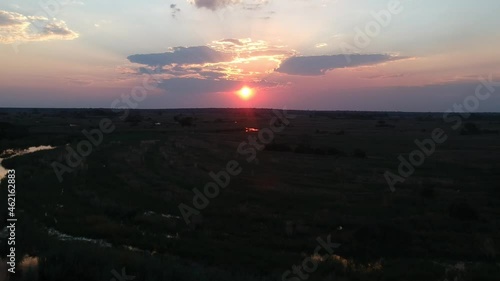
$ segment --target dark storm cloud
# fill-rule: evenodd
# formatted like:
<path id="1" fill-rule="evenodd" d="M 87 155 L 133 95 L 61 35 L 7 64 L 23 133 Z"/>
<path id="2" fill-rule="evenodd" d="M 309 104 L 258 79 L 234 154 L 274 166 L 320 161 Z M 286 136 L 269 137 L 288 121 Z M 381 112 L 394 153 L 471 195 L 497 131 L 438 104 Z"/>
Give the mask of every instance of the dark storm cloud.
<path id="1" fill-rule="evenodd" d="M 376 64 L 384 62 L 402 59 L 402 57 L 396 57 L 384 54 L 352 54 L 348 55 L 301 56 L 291 57 L 285 60 L 281 63 L 280 67 L 275 70 L 277 72 L 294 75 L 314 76 L 318 75 L 322 75 L 326 73 L 326 71 L 339 68 L 344 68 Z"/>
<path id="2" fill-rule="evenodd" d="M 243 84 L 244 84 L 250 87 L 259 88 L 265 88 L 274 87 L 278 85 L 275 83 L 264 81 L 254 82 L 248 83 L 244 83 L 240 81 L 226 80 L 212 80 L 192 78 L 173 78 L 164 81 L 160 83 L 159 88 L 163 89 L 170 93 L 175 94 L 200 94 L 209 93 L 226 92 L 235 91 L 241 88 Z"/>
<path id="3" fill-rule="evenodd" d="M 231 61 L 233 57 L 231 54 L 220 52 L 206 46 L 196 46 L 192 47 L 179 47 L 173 48 L 173 51 L 164 53 L 152 54 L 140 54 L 132 55 L 127 57 L 130 62 L 153 66 L 162 66 L 176 64 L 195 64 L 214 63 Z"/>

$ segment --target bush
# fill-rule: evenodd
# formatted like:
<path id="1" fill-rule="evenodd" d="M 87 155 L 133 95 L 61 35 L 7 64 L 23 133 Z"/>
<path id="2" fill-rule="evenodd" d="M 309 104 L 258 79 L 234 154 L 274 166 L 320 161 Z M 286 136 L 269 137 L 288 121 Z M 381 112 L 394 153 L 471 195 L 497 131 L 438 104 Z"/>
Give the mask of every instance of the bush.
<path id="1" fill-rule="evenodd" d="M 319 148 L 315 148 L 314 150 L 314 154 L 319 155 L 325 155 L 327 154 L 326 151 L 322 150 L 324 149 Z"/>
<path id="2" fill-rule="evenodd" d="M 327 155 L 331 155 L 344 156 L 345 154 L 344 152 L 339 150 L 335 148 L 329 148 L 327 151 Z"/>
<path id="3" fill-rule="evenodd" d="M 268 151 L 288 152 L 291 152 L 292 150 L 292 148 L 288 145 L 284 144 L 280 144 L 276 143 L 273 142 L 273 143 L 266 145 L 264 149 Z"/>
<path id="4" fill-rule="evenodd" d="M 396 126 L 389 124 L 387 124 L 386 121 L 382 120 L 379 120 L 377 123 L 376 127 L 382 127 L 393 128 Z"/>
<path id="5" fill-rule="evenodd" d="M 426 186 L 420 191 L 420 195 L 425 198 L 430 199 L 435 197 L 435 193 L 434 188 L 433 186 Z"/>
<path id="6" fill-rule="evenodd" d="M 472 123 L 466 123 L 462 129 L 461 131 L 461 135 L 477 135 L 481 134 L 481 130 L 478 128 L 476 124 Z"/>
<path id="7" fill-rule="evenodd" d="M 138 113 L 131 113 L 130 116 L 129 114 L 125 120 L 125 122 L 132 123 L 136 124 L 142 121 L 143 119 L 142 115 L 141 115 Z"/>
<path id="8" fill-rule="evenodd" d="M 373 258 L 393 256 L 397 256 L 406 251 L 412 250 L 413 236 L 409 230 L 402 226 L 395 225 L 390 223 L 377 223 L 375 224 L 369 224 L 361 226 L 353 232 L 351 241 L 345 245 L 342 246 L 346 251 L 349 246 L 351 251 L 359 257 Z"/>
<path id="9" fill-rule="evenodd" d="M 335 133 L 337 135 L 345 135 L 345 131 L 343 130 L 341 130 Z"/>
<path id="10" fill-rule="evenodd" d="M 194 118 L 192 117 L 184 117 L 181 113 L 180 115 L 176 115 L 173 119 L 183 127 L 189 127 L 193 126 Z"/>
<path id="11" fill-rule="evenodd" d="M 461 220 L 477 220 L 478 216 L 477 212 L 468 202 L 464 201 L 459 201 L 461 202 L 454 202 L 449 208 L 449 213 L 450 217 Z"/>
<path id="12" fill-rule="evenodd" d="M 353 156 L 359 158 L 366 158 L 367 156 L 366 152 L 360 149 L 355 149 L 353 152 Z"/>
<path id="13" fill-rule="evenodd" d="M 294 151 L 295 153 L 304 154 L 309 154 L 313 152 L 313 150 L 309 147 L 303 144 L 299 144 L 295 149 Z"/>

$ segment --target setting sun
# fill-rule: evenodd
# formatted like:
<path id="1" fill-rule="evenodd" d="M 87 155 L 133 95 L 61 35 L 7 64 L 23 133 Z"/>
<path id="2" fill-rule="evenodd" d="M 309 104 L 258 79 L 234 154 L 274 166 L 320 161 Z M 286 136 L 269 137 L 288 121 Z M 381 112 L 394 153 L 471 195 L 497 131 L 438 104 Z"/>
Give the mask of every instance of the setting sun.
<path id="1" fill-rule="evenodd" d="M 253 95 L 254 94 L 254 90 L 246 86 L 245 86 L 236 93 L 243 99 L 246 100 L 250 99 Z"/>

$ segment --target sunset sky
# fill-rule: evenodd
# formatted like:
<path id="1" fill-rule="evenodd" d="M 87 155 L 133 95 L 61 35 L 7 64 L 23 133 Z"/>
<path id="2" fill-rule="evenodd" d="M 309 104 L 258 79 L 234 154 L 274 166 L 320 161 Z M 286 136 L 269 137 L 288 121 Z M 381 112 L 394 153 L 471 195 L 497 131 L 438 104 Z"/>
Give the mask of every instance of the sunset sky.
<path id="1" fill-rule="evenodd" d="M 488 0 L 468 1 L 446 0 L 403 0 L 396 2 L 385 0 L 181 0 L 174 1 L 89 0 L 5 0 L 0 3 L 0 107 L 110 107 L 114 100 L 128 94 L 149 76 L 158 81 L 156 87 L 147 89 L 147 97 L 138 104 L 138 108 L 242 107 L 347 110 L 445 111 L 474 93 L 481 76 L 500 82 L 500 1 Z M 478 111 L 500 111 L 500 86 L 487 101 L 481 103 Z M 252 90 L 252 95 L 243 97 L 237 93 L 245 86 Z"/>

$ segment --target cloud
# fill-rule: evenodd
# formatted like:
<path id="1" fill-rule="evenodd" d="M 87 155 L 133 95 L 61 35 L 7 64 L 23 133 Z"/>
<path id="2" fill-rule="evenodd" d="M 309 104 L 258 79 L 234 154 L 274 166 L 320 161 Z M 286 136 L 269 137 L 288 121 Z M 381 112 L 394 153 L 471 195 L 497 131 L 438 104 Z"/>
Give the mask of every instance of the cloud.
<path id="1" fill-rule="evenodd" d="M 172 4 L 170 5 L 171 11 L 171 16 L 174 18 L 176 18 L 177 13 L 181 12 L 181 9 L 176 6 L 178 5 L 174 4 Z"/>
<path id="2" fill-rule="evenodd" d="M 197 74 L 204 78 L 208 79 L 217 80 L 225 78 L 227 75 L 227 74 L 223 72 L 211 71 L 201 71 Z"/>
<path id="3" fill-rule="evenodd" d="M 395 74 L 385 74 L 373 75 L 365 77 L 363 78 L 368 79 L 385 79 L 394 78 L 398 78 L 406 76 L 406 74 L 404 73 L 399 73 Z"/>
<path id="4" fill-rule="evenodd" d="M 190 3 L 194 5 L 198 8 L 205 8 L 213 11 L 237 4 L 241 4 L 243 9 L 255 11 L 256 10 L 260 10 L 264 5 L 268 4 L 269 0 L 186 0 Z"/>
<path id="5" fill-rule="evenodd" d="M 275 71 L 278 72 L 293 75 L 300 75 L 309 76 L 324 75 L 327 71 L 339 68 L 346 68 L 367 65 L 371 65 L 396 60 L 403 59 L 403 57 L 396 57 L 384 54 L 351 54 L 349 55 L 334 55 L 312 56 L 296 56 L 285 59 Z"/>
<path id="6" fill-rule="evenodd" d="M 144 65 L 138 68 L 137 74 L 150 73 L 160 74 L 164 79 L 171 78 L 181 78 L 224 79 L 236 81 L 262 79 L 270 73 L 286 58 L 294 55 L 295 52 L 282 46 L 271 45 L 264 41 L 260 40 L 226 38 L 222 40 L 212 42 L 205 46 L 179 47 L 172 48 L 169 52 L 156 54 L 140 54 L 128 56 L 130 62 Z"/>
<path id="7" fill-rule="evenodd" d="M 256 11 L 262 9 L 264 5 L 268 4 L 270 2 L 267 0 L 256 0 L 252 1 L 248 1 L 244 3 L 243 4 L 243 9 L 252 11 Z"/>
<path id="8" fill-rule="evenodd" d="M 228 74 L 224 72 L 225 68 L 215 67 L 195 67 L 187 65 L 176 65 L 171 67 L 140 67 L 136 72 L 132 72 L 132 74 L 148 74 L 153 75 L 158 74 L 165 78 L 196 78 L 209 79 L 216 80 L 225 78 Z"/>
<path id="9" fill-rule="evenodd" d="M 0 10 L 0 43 L 4 43 L 7 44 L 17 42 L 47 41 L 50 40 L 70 40 L 78 38 L 78 34 L 68 28 L 64 21 L 49 19 L 45 17 L 37 16 L 27 16 L 14 12 Z"/>
<path id="10" fill-rule="evenodd" d="M 238 90 L 244 85 L 254 88 L 269 88 L 278 86 L 278 83 L 269 82 L 265 80 L 247 83 L 241 81 L 227 80 L 215 80 L 192 78 L 174 78 L 163 81 L 159 84 L 159 88 L 163 89 L 170 93 L 177 94 L 201 94 L 210 93 L 229 92 Z"/>
<path id="11" fill-rule="evenodd" d="M 286 57 L 294 56 L 295 51 L 288 49 L 283 46 L 270 45 L 268 42 L 261 40 L 253 40 L 249 38 L 245 38 L 243 39 L 225 39 L 217 41 L 213 41 L 209 46 L 214 49 L 219 51 L 226 52 L 235 53 L 237 57 L 242 58 L 255 57 L 260 56 L 277 57 L 274 59 L 280 59 L 280 61 Z"/>
<path id="12" fill-rule="evenodd" d="M 322 48 L 328 46 L 328 44 L 326 43 L 319 43 L 315 45 L 315 48 Z"/>
<path id="13" fill-rule="evenodd" d="M 204 8 L 212 10 L 216 10 L 221 8 L 239 3 L 240 3 L 240 0 L 189 0 L 187 1 L 199 8 Z"/>
<path id="14" fill-rule="evenodd" d="M 0 26 L 4 26 L 19 25 L 23 24 L 24 20 L 25 22 L 26 17 L 22 15 L 17 13 L 4 11 L 0 11 Z"/>
<path id="15" fill-rule="evenodd" d="M 128 56 L 127 58 L 130 62 L 153 66 L 163 66 L 177 64 L 198 64 L 224 62 L 232 60 L 233 56 L 230 54 L 218 51 L 206 46 L 195 46 L 191 47 L 175 47 L 170 52 L 154 54 L 139 54 Z"/>
<path id="16" fill-rule="evenodd" d="M 238 39 L 224 39 L 217 42 L 224 43 L 230 43 L 236 45 L 241 46 L 244 44 Z"/>
<path id="17" fill-rule="evenodd" d="M 298 56 L 296 51 L 285 46 L 271 44 L 262 40 L 253 40 L 249 38 L 226 38 L 221 40 L 213 41 L 205 46 L 179 47 L 171 48 L 168 53 L 140 54 L 128 56 L 129 62 L 140 64 L 136 69 L 136 74 L 151 73 L 164 80 L 158 87 L 172 93 L 187 94 L 225 92 L 233 91 L 242 87 L 244 81 L 257 81 L 253 87 L 272 87 L 281 85 L 265 81 L 269 79 L 275 79 L 279 77 L 272 72 L 294 75 L 312 76 L 325 74 L 328 70 L 377 64 L 407 58 L 383 54 L 362 54 L 340 55 L 306 56 Z M 294 78 L 283 76 L 276 80 L 284 83 Z"/>
<path id="18" fill-rule="evenodd" d="M 67 77 L 66 80 L 68 84 L 78 86 L 88 86 L 94 83 L 93 79 L 82 78 L 78 77 Z"/>

